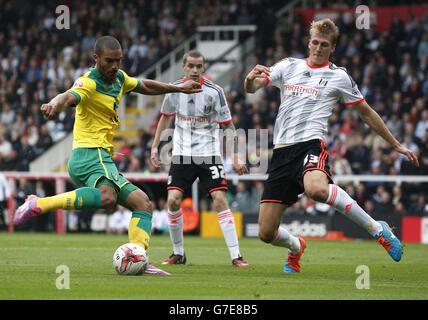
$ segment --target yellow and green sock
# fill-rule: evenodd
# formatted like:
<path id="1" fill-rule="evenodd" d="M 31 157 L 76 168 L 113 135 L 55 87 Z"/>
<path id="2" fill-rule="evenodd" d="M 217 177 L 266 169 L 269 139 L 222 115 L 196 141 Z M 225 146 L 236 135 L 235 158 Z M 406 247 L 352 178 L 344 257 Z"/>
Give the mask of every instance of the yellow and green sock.
<path id="1" fill-rule="evenodd" d="M 68 192 L 49 197 L 41 198 L 37 199 L 37 206 L 41 208 L 42 213 L 57 209 L 65 209 L 69 210 L 78 209 L 76 210 L 85 209 L 97 209 L 101 207 L 101 196 L 100 191 L 96 188 L 87 187 L 84 187 Z"/>
<path id="2" fill-rule="evenodd" d="M 152 224 L 152 214 L 144 211 L 136 211 L 132 213 L 132 218 L 129 227 L 128 231 L 129 241 L 132 243 L 138 244 L 146 249 L 148 249 L 150 239 Z"/>

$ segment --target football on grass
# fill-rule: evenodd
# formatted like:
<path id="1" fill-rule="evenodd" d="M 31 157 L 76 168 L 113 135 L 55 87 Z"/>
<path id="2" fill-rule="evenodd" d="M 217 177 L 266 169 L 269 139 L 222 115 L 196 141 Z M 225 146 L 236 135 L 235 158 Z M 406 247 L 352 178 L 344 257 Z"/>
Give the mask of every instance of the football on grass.
<path id="1" fill-rule="evenodd" d="M 145 249 L 139 245 L 132 243 L 128 243 L 120 246 L 116 251 L 113 256 L 113 265 L 118 274 L 123 275 L 142 275 L 146 269 L 149 263 L 148 257 L 147 253 Z"/>

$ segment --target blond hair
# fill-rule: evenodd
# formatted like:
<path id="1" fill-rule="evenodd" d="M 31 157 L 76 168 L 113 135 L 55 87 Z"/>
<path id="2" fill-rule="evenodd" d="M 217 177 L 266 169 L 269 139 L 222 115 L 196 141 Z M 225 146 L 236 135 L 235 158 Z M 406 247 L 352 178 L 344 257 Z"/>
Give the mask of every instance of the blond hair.
<path id="1" fill-rule="evenodd" d="M 313 36 L 314 32 L 318 32 L 326 36 L 331 36 L 332 41 L 332 45 L 335 45 L 339 36 L 339 30 L 338 28 L 332 20 L 328 18 L 312 22 L 310 28 L 309 33 L 311 37 Z"/>

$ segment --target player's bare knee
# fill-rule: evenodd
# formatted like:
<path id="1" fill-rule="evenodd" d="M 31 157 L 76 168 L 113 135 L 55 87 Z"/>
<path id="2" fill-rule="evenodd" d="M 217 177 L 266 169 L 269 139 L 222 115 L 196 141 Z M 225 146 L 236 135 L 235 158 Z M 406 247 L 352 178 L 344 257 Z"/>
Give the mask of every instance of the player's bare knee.
<path id="1" fill-rule="evenodd" d="M 261 240 L 266 243 L 271 243 L 274 239 L 274 233 L 267 231 L 266 231 L 259 229 L 258 235 L 260 240 Z"/>
<path id="2" fill-rule="evenodd" d="M 316 201 L 320 202 L 324 202 L 327 200 L 328 196 L 328 187 L 326 188 L 323 186 L 319 186 L 315 184 L 312 184 L 306 187 L 305 185 L 305 192 L 308 197 Z"/>
<path id="3" fill-rule="evenodd" d="M 141 208 L 138 208 L 138 211 L 143 211 L 147 212 L 152 213 L 153 209 L 153 207 L 152 203 L 149 198 L 145 193 L 141 191 L 138 195 L 139 197 L 139 206 L 141 206 Z"/>
<path id="4" fill-rule="evenodd" d="M 181 205 L 181 198 L 173 195 L 168 197 L 167 203 L 169 210 L 174 211 L 176 211 L 180 209 Z"/>
<path id="5" fill-rule="evenodd" d="M 114 207 L 116 203 L 117 199 L 117 195 L 115 191 L 114 190 L 110 190 L 104 189 L 105 190 L 100 190 L 101 196 L 101 208 L 106 209 L 108 209 Z"/>
<path id="6" fill-rule="evenodd" d="M 153 208 L 152 207 L 152 203 L 147 195 L 142 190 L 138 189 L 136 189 L 130 193 L 126 200 L 126 206 L 129 210 L 134 211 L 143 211 L 147 212 L 152 213 Z"/>
<path id="7" fill-rule="evenodd" d="M 274 233 L 271 229 L 273 228 L 264 228 L 263 225 L 259 225 L 259 239 L 263 241 L 263 242 L 270 243 L 274 240 L 275 236 L 275 231 Z"/>
<path id="8" fill-rule="evenodd" d="M 225 210 L 228 208 L 228 204 L 227 199 L 225 195 L 216 193 L 212 193 L 211 195 L 213 200 L 213 209 L 218 212 Z"/>

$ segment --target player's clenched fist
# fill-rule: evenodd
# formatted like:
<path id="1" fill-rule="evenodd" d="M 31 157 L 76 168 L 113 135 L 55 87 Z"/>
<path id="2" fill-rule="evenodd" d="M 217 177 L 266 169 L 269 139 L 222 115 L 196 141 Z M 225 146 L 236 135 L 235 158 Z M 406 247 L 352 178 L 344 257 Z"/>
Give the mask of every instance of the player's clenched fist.
<path id="1" fill-rule="evenodd" d="M 270 68 L 267 67 L 262 65 L 256 65 L 250 72 L 247 77 L 247 79 L 252 80 L 253 80 L 256 78 L 263 78 L 270 75 Z"/>
<path id="2" fill-rule="evenodd" d="M 181 84 L 180 86 L 182 90 L 181 92 L 184 93 L 197 93 L 202 91 L 202 88 L 200 84 L 192 80 L 188 80 Z"/>
<path id="3" fill-rule="evenodd" d="M 55 105 L 51 103 L 46 103 L 48 104 L 43 104 L 41 107 L 41 111 L 44 116 L 48 119 L 50 119 L 54 116 L 56 111 L 56 107 Z"/>
<path id="4" fill-rule="evenodd" d="M 77 103 L 77 99 L 75 95 L 68 92 L 63 92 L 65 93 L 59 94 L 55 97 L 48 103 L 41 106 L 41 111 L 44 116 L 48 119 L 49 119 L 53 118 L 56 112 L 60 112 L 64 110 L 67 106 L 72 105 Z"/>

